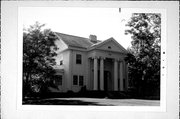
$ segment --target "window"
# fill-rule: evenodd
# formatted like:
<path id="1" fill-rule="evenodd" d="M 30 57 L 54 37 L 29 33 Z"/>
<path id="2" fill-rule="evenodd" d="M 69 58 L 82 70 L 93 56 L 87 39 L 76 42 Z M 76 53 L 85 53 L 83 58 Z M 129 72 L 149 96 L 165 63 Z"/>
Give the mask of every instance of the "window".
<path id="1" fill-rule="evenodd" d="M 60 75 L 59 78 L 58 84 L 61 85 L 62 85 L 62 75 Z"/>
<path id="2" fill-rule="evenodd" d="M 83 76 L 79 76 L 79 86 L 83 86 L 84 84 L 84 77 Z"/>
<path id="3" fill-rule="evenodd" d="M 60 63 L 60 65 L 63 65 L 63 60 L 61 60 Z"/>
<path id="4" fill-rule="evenodd" d="M 111 46 L 108 46 L 108 49 L 111 49 Z"/>
<path id="5" fill-rule="evenodd" d="M 80 54 L 76 54 L 76 64 L 81 64 L 82 60 L 81 62 L 82 59 L 82 56 Z"/>
<path id="6" fill-rule="evenodd" d="M 78 85 L 78 76 L 77 75 L 73 75 L 73 85 Z"/>
<path id="7" fill-rule="evenodd" d="M 62 85 L 62 75 L 58 75 L 54 77 L 55 85 Z"/>

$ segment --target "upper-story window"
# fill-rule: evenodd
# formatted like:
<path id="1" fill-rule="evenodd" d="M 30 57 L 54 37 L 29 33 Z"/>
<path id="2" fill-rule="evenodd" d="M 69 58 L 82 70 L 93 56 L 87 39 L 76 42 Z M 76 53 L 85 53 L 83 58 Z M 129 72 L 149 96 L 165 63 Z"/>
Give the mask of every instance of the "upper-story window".
<path id="1" fill-rule="evenodd" d="M 61 53 L 58 57 L 59 61 L 59 65 L 63 65 L 63 55 Z"/>
<path id="2" fill-rule="evenodd" d="M 76 54 L 76 64 L 81 64 L 82 62 L 82 58 L 81 54 Z"/>
<path id="3" fill-rule="evenodd" d="M 63 65 L 63 60 L 61 60 L 60 63 L 60 65 Z"/>

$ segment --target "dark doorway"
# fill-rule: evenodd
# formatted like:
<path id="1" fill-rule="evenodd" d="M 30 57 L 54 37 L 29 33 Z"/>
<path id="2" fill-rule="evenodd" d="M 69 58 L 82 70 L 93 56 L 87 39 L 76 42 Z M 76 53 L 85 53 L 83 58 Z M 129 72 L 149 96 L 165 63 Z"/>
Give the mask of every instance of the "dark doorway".
<path id="1" fill-rule="evenodd" d="M 111 72 L 109 71 L 104 71 L 104 90 L 107 91 L 108 91 L 109 87 L 108 84 L 110 83 L 108 83 L 111 79 Z"/>
<path id="2" fill-rule="evenodd" d="M 98 90 L 100 90 L 100 70 L 98 70 Z"/>

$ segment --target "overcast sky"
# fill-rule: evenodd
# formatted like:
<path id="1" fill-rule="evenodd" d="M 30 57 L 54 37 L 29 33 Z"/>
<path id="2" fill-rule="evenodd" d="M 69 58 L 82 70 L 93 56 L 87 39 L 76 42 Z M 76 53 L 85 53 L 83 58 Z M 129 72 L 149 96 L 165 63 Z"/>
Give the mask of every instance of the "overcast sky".
<path id="1" fill-rule="evenodd" d="M 121 9 L 121 12 L 119 12 L 119 8 L 79 8 L 65 7 L 67 8 L 59 7 L 25 7 L 19 9 L 19 17 L 23 23 L 22 23 L 25 28 L 26 28 L 30 25 L 34 24 L 37 21 L 41 23 L 42 24 L 46 24 L 45 28 L 49 28 L 53 31 L 67 34 L 79 36 L 88 38 L 90 34 L 95 35 L 96 35 L 98 40 L 105 40 L 111 37 L 112 37 L 117 41 L 125 48 L 126 48 L 130 45 L 131 39 L 129 35 L 124 35 L 125 29 L 125 25 L 130 17 L 131 17 L 132 11 L 133 10 L 125 9 Z"/>

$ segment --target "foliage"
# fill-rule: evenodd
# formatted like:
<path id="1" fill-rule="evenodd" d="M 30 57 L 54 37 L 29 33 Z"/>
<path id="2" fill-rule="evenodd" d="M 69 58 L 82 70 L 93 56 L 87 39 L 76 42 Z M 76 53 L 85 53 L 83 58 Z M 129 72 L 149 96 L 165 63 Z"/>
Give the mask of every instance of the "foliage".
<path id="1" fill-rule="evenodd" d="M 126 25 L 130 28 L 125 31 L 125 34 L 130 34 L 132 38 L 131 47 L 127 49 L 129 53 L 127 58 L 126 59 L 129 64 L 129 77 L 134 86 L 138 87 L 142 87 L 142 82 L 153 82 L 157 84 L 159 87 L 160 79 L 160 52 L 161 32 L 161 15 L 156 13 L 134 13 L 131 18 L 129 22 Z"/>
<path id="2" fill-rule="evenodd" d="M 57 38 L 53 32 L 49 29 L 46 29 L 42 30 L 42 29 L 45 25 L 37 22 L 33 25 L 29 27 L 31 28 L 25 29 L 23 31 L 23 87 L 25 92 L 23 93 L 30 92 L 39 92 L 44 86 L 44 85 L 47 81 L 47 80 L 51 78 L 55 72 L 53 69 L 54 64 L 55 66 L 55 61 L 54 56 L 56 56 L 56 50 L 58 49 L 56 45 L 55 46 L 55 41 Z"/>

